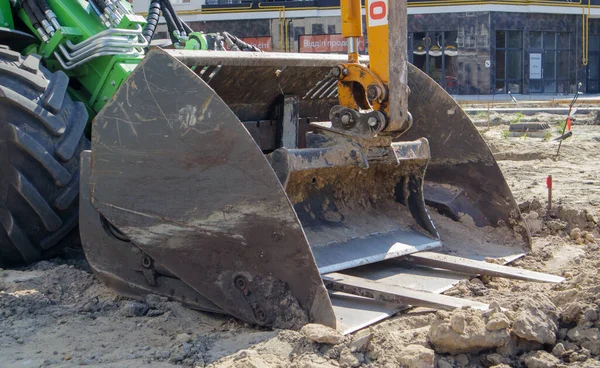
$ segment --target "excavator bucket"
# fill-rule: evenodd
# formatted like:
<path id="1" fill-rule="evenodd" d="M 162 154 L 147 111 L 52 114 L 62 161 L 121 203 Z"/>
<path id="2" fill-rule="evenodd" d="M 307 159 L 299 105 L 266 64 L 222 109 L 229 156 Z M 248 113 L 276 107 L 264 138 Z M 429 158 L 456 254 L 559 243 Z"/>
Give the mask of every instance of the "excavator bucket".
<path id="1" fill-rule="evenodd" d="M 487 256 L 511 260 L 525 253 L 530 239 L 509 189 L 488 147 L 463 112 L 437 84 L 411 66 L 409 77 L 413 91 L 409 105 L 415 123 L 408 134 L 395 141 L 383 136 L 368 140 L 344 136 L 328 128 L 329 109 L 336 104 L 336 83 L 328 71 L 345 60 L 345 56 L 264 53 L 204 52 L 152 49 L 114 96 L 96 118 L 92 127 L 92 149 L 83 153 L 81 189 L 81 235 L 87 259 L 98 277 L 121 294 L 139 298 L 149 293 L 164 295 L 197 309 L 231 315 L 253 324 L 293 329 L 311 321 L 350 332 L 392 315 L 408 305 L 424 305 L 447 309 L 465 305 L 484 307 L 479 303 L 438 295 L 469 274 L 486 273 L 555 282 L 546 276 L 482 262 Z"/>

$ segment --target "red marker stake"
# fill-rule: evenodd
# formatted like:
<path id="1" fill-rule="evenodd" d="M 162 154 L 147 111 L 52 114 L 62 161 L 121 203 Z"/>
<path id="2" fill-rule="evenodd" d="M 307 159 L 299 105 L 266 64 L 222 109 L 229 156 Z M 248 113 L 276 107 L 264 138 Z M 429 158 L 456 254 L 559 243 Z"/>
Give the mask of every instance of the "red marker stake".
<path id="1" fill-rule="evenodd" d="M 552 206 L 552 177 L 550 174 L 546 179 L 546 185 L 548 189 L 548 212 L 551 210 Z"/>

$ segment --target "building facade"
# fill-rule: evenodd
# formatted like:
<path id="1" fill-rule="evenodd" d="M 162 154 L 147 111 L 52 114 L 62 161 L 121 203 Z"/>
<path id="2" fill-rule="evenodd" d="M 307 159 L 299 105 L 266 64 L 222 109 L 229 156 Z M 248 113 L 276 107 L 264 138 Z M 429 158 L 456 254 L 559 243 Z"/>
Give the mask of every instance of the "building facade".
<path id="1" fill-rule="evenodd" d="M 409 61 L 431 76 L 451 94 L 497 94 L 574 93 L 581 82 L 581 92 L 600 93 L 600 0 L 585 0 L 574 2 L 548 0 L 540 1 L 496 1 L 408 1 L 408 51 Z M 346 41 L 341 35 L 339 0 L 291 1 L 217 0 L 174 0 L 173 4 L 179 15 L 195 30 L 209 32 L 227 31 L 266 51 L 317 53 L 346 53 Z M 134 11 L 144 15 L 149 0 L 134 0 Z M 366 34 L 360 44 L 360 52 L 367 55 L 369 42 Z"/>

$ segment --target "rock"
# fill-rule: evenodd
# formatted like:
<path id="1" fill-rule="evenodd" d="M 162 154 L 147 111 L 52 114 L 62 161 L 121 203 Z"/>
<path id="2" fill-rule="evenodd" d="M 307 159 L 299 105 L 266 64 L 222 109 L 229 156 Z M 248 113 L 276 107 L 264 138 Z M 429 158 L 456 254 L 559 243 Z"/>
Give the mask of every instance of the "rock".
<path id="1" fill-rule="evenodd" d="M 170 357 L 169 360 L 169 362 L 173 363 L 177 363 L 183 361 L 185 358 L 185 353 L 184 353 L 180 351 L 176 352 L 173 352 Z"/>
<path id="2" fill-rule="evenodd" d="M 482 296 L 486 295 L 490 292 L 479 278 L 473 278 L 468 284 L 468 288 L 474 295 L 478 296 Z"/>
<path id="3" fill-rule="evenodd" d="M 445 360 L 439 360 L 437 363 L 437 368 L 452 368 L 454 367 L 453 364 Z"/>
<path id="4" fill-rule="evenodd" d="M 436 317 L 443 320 L 444 319 L 450 318 L 450 313 L 448 311 L 444 310 L 439 310 L 437 311 L 436 312 Z"/>
<path id="5" fill-rule="evenodd" d="M 573 228 L 570 233 L 570 235 L 571 239 L 576 240 L 580 238 L 581 238 L 581 230 L 578 228 Z"/>
<path id="6" fill-rule="evenodd" d="M 466 367 L 469 363 L 469 359 L 467 355 L 465 354 L 460 354 L 456 356 L 455 357 L 454 359 L 458 366 L 462 367 Z"/>
<path id="7" fill-rule="evenodd" d="M 488 331 L 484 320 L 479 311 L 461 311 L 457 313 L 464 313 L 464 320 L 465 324 L 463 333 L 459 334 L 454 330 L 448 320 L 438 318 L 432 322 L 429 332 L 428 337 L 436 352 L 456 354 L 465 353 L 475 353 L 485 349 L 490 349 L 500 347 L 506 344 L 509 339 L 509 334 L 506 329 L 494 331 Z"/>
<path id="8" fill-rule="evenodd" d="M 595 242 L 595 238 L 593 234 L 591 233 L 587 233 L 585 236 L 585 240 L 587 240 L 587 241 L 592 243 Z"/>
<path id="9" fill-rule="evenodd" d="M 166 296 L 162 296 L 154 294 L 149 294 L 147 295 L 146 296 L 146 304 L 152 308 L 158 309 L 162 304 L 167 302 L 170 300 Z"/>
<path id="10" fill-rule="evenodd" d="M 527 368 L 555 368 L 561 362 L 556 357 L 542 350 L 531 352 L 526 354 L 521 357 L 521 361 L 524 363 Z"/>
<path id="11" fill-rule="evenodd" d="M 484 285 L 484 284 L 481 279 L 476 277 L 477 278 L 474 278 L 470 280 L 470 284 L 475 285 Z"/>
<path id="12" fill-rule="evenodd" d="M 450 324 L 452 328 L 456 333 L 461 334 L 464 332 L 465 326 L 465 319 L 464 314 L 460 313 L 456 313 L 451 316 L 450 320 Z"/>
<path id="13" fill-rule="evenodd" d="M 486 286 L 490 289 L 502 290 L 503 289 L 510 287 L 510 282 L 504 278 L 492 277 L 490 281 Z"/>
<path id="14" fill-rule="evenodd" d="M 559 344 L 556 344 L 552 351 L 552 354 L 557 357 L 559 357 L 563 356 L 566 352 L 566 350 L 563 344 L 561 343 L 557 343 Z"/>
<path id="15" fill-rule="evenodd" d="M 567 304 L 561 311 L 561 316 L 562 320 L 568 323 L 571 322 L 576 322 L 578 319 L 582 311 L 582 307 L 579 303 L 575 302 Z"/>
<path id="16" fill-rule="evenodd" d="M 190 341 L 192 337 L 189 334 L 185 333 L 180 333 L 182 334 L 178 334 L 175 339 L 178 343 L 186 343 Z"/>
<path id="17" fill-rule="evenodd" d="M 591 322 L 598 320 L 598 314 L 596 310 L 592 309 L 589 309 L 585 311 L 584 316 L 585 320 Z"/>
<path id="18" fill-rule="evenodd" d="M 579 351 L 575 351 L 569 354 L 568 359 L 571 362 L 583 362 L 590 358 L 591 354 L 590 355 L 590 351 L 585 348 L 581 348 Z M 580 366 L 582 365 L 577 365 Z"/>
<path id="19" fill-rule="evenodd" d="M 556 339 L 556 333 L 558 329 L 558 312 L 556 307 L 548 297 L 542 294 L 538 294 L 524 300 L 518 309 L 512 325 L 512 331 L 519 337 L 530 341 L 534 341 L 546 344 L 554 344 Z"/>
<path id="20" fill-rule="evenodd" d="M 354 351 L 362 351 L 367 350 L 368 347 L 370 343 L 373 338 L 373 333 L 372 333 L 368 331 L 365 331 L 361 333 L 358 333 L 348 345 L 349 348 Z"/>
<path id="21" fill-rule="evenodd" d="M 568 330 L 567 328 L 560 328 L 557 333 L 556 335 L 558 340 L 564 340 L 566 338 Z"/>
<path id="22" fill-rule="evenodd" d="M 510 321 L 508 317 L 503 313 L 494 313 L 491 317 L 486 325 L 486 329 L 489 331 L 495 331 L 503 329 L 510 327 Z"/>
<path id="23" fill-rule="evenodd" d="M 562 274 L 562 276 L 566 278 L 566 279 L 570 279 L 574 277 L 573 273 L 569 271 L 563 271 Z"/>
<path id="24" fill-rule="evenodd" d="M 155 351 L 154 355 L 155 359 L 160 360 L 165 360 L 169 358 L 171 354 L 171 352 L 167 349 L 162 349 Z"/>
<path id="25" fill-rule="evenodd" d="M 598 222 L 597 218 L 591 213 L 587 210 L 585 210 L 585 213 L 586 219 L 588 222 L 592 222 L 593 224 L 597 224 Z"/>
<path id="26" fill-rule="evenodd" d="M 567 224 L 566 222 L 558 220 L 550 220 L 545 223 L 548 228 L 551 232 L 553 234 L 555 234 L 561 231 L 566 230 Z"/>
<path id="27" fill-rule="evenodd" d="M 500 305 L 497 301 L 492 301 L 489 305 L 489 309 L 494 311 L 496 312 L 500 312 L 502 311 L 502 307 Z"/>
<path id="28" fill-rule="evenodd" d="M 572 341 L 578 343 L 583 347 L 591 351 L 592 354 L 596 355 L 600 354 L 600 330 L 597 328 L 591 328 L 583 326 L 578 326 L 569 330 L 567 333 L 568 338 Z"/>
<path id="29" fill-rule="evenodd" d="M 504 359 L 501 354 L 493 353 L 492 354 L 488 354 L 485 358 L 489 365 L 497 365 L 502 364 L 502 363 Z"/>
<path id="30" fill-rule="evenodd" d="M 149 308 L 147 304 L 137 301 L 128 301 L 122 309 L 122 314 L 127 317 L 137 317 L 145 315 L 148 312 Z"/>
<path id="31" fill-rule="evenodd" d="M 319 343 L 323 343 L 335 345 L 340 344 L 343 340 L 343 335 L 338 331 L 329 327 L 323 325 L 311 323 L 311 324 L 304 325 L 300 331 L 305 337 L 312 341 Z"/>
<path id="32" fill-rule="evenodd" d="M 564 341 L 563 344 L 568 353 L 578 349 L 578 347 L 575 343 L 568 341 Z"/>
<path id="33" fill-rule="evenodd" d="M 423 346 L 419 345 L 410 345 L 400 351 L 398 359 L 401 365 L 407 368 L 434 368 L 434 361 L 435 355 L 434 351 Z"/>
<path id="34" fill-rule="evenodd" d="M 359 366 L 360 364 L 360 360 L 353 354 L 349 348 L 344 348 L 341 352 L 340 354 L 339 363 L 341 367 L 347 367 L 354 368 Z"/>
<path id="35" fill-rule="evenodd" d="M 151 309 L 147 312 L 146 316 L 149 317 L 156 317 L 164 314 L 164 311 L 156 309 Z"/>

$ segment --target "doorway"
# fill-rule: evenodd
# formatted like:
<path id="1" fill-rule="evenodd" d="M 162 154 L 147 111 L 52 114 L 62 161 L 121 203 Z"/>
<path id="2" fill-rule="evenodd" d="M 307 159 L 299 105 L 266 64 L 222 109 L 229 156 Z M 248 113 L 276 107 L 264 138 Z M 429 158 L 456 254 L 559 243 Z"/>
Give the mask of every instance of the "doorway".
<path id="1" fill-rule="evenodd" d="M 522 93 L 522 68 L 523 62 L 522 33 L 519 31 L 496 31 L 496 60 L 495 89 L 496 93 Z"/>
<path id="2" fill-rule="evenodd" d="M 589 56 L 587 68 L 587 93 L 600 93 L 600 35 L 589 35 Z"/>

